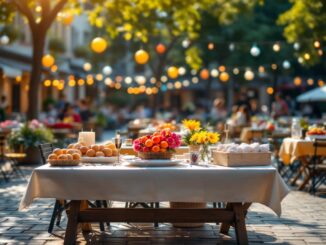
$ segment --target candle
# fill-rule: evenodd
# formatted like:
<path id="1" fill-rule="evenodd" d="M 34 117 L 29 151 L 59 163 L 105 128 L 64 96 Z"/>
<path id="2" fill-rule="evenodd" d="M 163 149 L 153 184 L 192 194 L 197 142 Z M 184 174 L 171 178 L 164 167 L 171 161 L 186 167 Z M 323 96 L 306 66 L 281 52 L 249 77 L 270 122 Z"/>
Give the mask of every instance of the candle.
<path id="1" fill-rule="evenodd" d="M 95 132 L 85 131 L 82 132 L 79 132 L 79 140 L 77 141 L 82 142 L 84 142 L 86 146 L 90 147 L 88 146 L 95 144 Z"/>

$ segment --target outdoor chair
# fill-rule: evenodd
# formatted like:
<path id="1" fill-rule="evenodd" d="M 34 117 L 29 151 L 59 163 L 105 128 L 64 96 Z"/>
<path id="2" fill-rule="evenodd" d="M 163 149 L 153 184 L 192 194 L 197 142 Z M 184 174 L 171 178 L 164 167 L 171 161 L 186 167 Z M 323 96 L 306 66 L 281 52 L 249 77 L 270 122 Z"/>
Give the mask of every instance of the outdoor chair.
<path id="1" fill-rule="evenodd" d="M 56 225 L 59 226 L 61 221 L 62 212 L 68 209 L 70 203 L 66 200 L 58 200 L 58 198 L 55 202 L 50 222 L 48 229 L 48 233 L 52 233 L 55 221 L 56 221 Z M 48 143 L 46 144 L 39 145 L 39 149 L 41 154 L 42 164 L 46 164 L 48 156 L 53 152 L 54 148 L 53 144 Z M 97 200 L 94 205 L 92 202 L 88 201 L 88 205 L 92 208 L 99 208 L 103 206 L 103 207 L 107 208 L 108 206 L 107 202 L 105 201 L 101 201 Z M 100 230 L 103 231 L 105 230 L 103 221 L 99 223 L 100 227 Z M 110 226 L 110 223 L 107 223 L 108 226 Z"/>
<path id="2" fill-rule="evenodd" d="M 326 157 L 318 155 L 319 148 L 320 149 L 326 149 L 326 139 L 320 140 L 322 139 L 315 139 L 313 144 L 314 148 L 314 155 L 312 159 L 311 179 L 312 181 L 310 192 L 313 194 L 315 194 L 318 187 L 326 183 Z"/>

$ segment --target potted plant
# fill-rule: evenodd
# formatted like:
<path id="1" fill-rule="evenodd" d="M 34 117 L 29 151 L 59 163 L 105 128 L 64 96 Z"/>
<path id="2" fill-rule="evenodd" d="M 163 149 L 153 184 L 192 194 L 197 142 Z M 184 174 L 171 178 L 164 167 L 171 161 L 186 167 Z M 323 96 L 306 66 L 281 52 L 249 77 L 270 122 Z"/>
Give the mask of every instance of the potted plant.
<path id="1" fill-rule="evenodd" d="M 23 148 L 27 156 L 22 162 L 32 164 L 36 164 L 40 163 L 40 155 L 38 149 L 38 145 L 46 143 L 50 143 L 54 140 L 52 132 L 48 129 L 42 124 L 36 120 L 33 120 L 24 124 L 16 130 L 12 131 L 8 138 L 8 143 L 11 148 L 15 150 Z"/>

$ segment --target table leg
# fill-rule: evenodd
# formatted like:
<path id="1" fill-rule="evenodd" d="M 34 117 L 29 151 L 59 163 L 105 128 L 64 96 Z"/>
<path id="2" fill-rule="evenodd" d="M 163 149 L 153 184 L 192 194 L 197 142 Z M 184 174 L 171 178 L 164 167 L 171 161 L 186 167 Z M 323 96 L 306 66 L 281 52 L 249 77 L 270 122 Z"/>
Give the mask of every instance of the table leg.
<path id="1" fill-rule="evenodd" d="M 91 223 L 82 223 L 81 226 L 83 232 L 91 232 L 92 230 L 92 228 Z M 82 200 L 80 206 L 80 210 L 84 210 L 89 208 L 88 201 L 86 200 Z"/>
<path id="2" fill-rule="evenodd" d="M 225 235 L 228 234 L 230 228 L 232 224 L 228 223 L 221 223 L 220 233 L 225 234 Z M 244 203 L 242 207 L 243 209 L 244 216 L 245 218 L 248 212 L 248 210 L 252 203 Z M 231 211 L 232 209 L 233 211 L 233 207 L 232 203 L 227 203 L 226 208 L 226 209 Z"/>
<path id="3" fill-rule="evenodd" d="M 224 234 L 228 234 L 231 224 L 227 223 L 223 223 L 221 224 L 220 233 Z M 226 210 L 232 210 L 232 205 L 231 203 L 227 203 L 226 208 Z"/>
<path id="4" fill-rule="evenodd" d="M 70 211 L 68 215 L 68 222 L 65 235 L 64 244 L 66 245 L 75 244 L 77 236 L 78 224 L 78 217 L 81 206 L 81 201 L 71 201 L 70 206 Z"/>
<path id="5" fill-rule="evenodd" d="M 245 222 L 244 207 L 241 203 L 235 203 L 231 206 L 233 206 L 233 210 L 235 214 L 235 229 L 237 241 L 237 244 L 241 245 L 244 244 L 248 244 L 248 239 Z"/>

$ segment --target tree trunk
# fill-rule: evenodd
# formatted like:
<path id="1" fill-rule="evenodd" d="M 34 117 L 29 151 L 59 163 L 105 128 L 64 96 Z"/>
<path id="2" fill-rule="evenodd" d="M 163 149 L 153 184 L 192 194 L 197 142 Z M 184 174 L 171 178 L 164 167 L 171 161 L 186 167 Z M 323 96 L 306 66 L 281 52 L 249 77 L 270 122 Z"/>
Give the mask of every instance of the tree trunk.
<path id="1" fill-rule="evenodd" d="M 36 32 L 32 33 L 33 39 L 33 48 L 32 65 L 32 69 L 30 77 L 28 96 L 28 101 L 29 105 L 28 106 L 27 119 L 30 120 L 39 118 L 38 117 L 40 100 L 39 102 L 39 93 L 41 85 L 42 71 L 42 59 L 44 51 L 45 43 L 46 36 L 44 31 L 39 30 L 42 28 L 36 28 Z"/>

